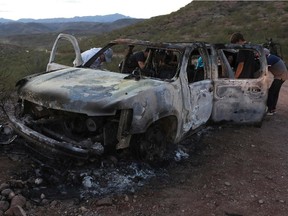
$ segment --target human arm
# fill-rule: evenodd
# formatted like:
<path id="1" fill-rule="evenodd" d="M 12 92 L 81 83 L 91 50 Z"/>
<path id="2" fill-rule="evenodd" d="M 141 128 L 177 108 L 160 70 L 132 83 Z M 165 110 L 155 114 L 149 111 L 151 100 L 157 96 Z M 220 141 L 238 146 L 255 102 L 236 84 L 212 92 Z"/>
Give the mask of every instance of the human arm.
<path id="1" fill-rule="evenodd" d="M 235 79 L 238 79 L 242 71 L 244 66 L 244 62 L 240 62 L 237 67 L 235 74 Z"/>
<path id="2" fill-rule="evenodd" d="M 138 67 L 139 65 L 140 69 L 144 69 L 145 65 L 146 64 L 142 61 L 138 61 Z"/>

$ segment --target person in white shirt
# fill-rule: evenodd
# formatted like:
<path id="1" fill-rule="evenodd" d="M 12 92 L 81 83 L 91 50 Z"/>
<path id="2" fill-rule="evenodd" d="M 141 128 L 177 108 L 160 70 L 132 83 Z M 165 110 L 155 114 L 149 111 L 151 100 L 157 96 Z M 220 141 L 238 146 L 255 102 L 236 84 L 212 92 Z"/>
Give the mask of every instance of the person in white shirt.
<path id="1" fill-rule="evenodd" d="M 94 61 L 90 66 L 90 68 L 97 69 L 101 69 L 103 64 L 103 62 L 111 62 L 113 54 L 113 52 L 111 48 L 109 48 Z M 102 48 L 92 48 L 88 50 L 87 50 L 82 53 L 81 52 L 81 56 L 83 60 L 83 65 L 91 59 L 91 57 L 95 55 Z"/>

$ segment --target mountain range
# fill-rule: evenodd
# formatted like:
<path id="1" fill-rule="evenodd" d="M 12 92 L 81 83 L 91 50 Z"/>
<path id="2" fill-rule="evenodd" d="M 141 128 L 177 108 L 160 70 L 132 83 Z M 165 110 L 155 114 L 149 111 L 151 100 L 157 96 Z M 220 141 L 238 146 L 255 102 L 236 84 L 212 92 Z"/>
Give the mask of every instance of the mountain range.
<path id="1" fill-rule="evenodd" d="M 76 16 L 72 18 L 53 18 L 39 19 L 25 18 L 19 19 L 15 21 L 10 19 L 0 18 L 0 23 L 9 23 L 13 22 L 30 23 L 60 23 L 79 22 L 99 22 L 104 23 L 109 22 L 113 22 L 120 19 L 129 19 L 132 17 L 127 16 L 117 13 L 113 14 L 106 15 L 86 16 L 81 16 L 83 17 Z"/>
<path id="2" fill-rule="evenodd" d="M 3 37 L 15 35 L 40 34 L 45 33 L 52 33 L 63 32 L 73 34 L 88 34 L 92 33 L 96 34 L 100 34 L 104 32 L 107 32 L 121 28 L 134 24 L 143 20 L 144 19 L 139 19 L 133 18 L 119 14 L 110 14 L 112 15 L 96 16 L 91 16 L 68 18 L 39 19 L 20 19 L 17 21 L 8 21 L 5 19 L 0 19 L 0 37 Z M 5 22 L 2 20 L 6 20 Z"/>

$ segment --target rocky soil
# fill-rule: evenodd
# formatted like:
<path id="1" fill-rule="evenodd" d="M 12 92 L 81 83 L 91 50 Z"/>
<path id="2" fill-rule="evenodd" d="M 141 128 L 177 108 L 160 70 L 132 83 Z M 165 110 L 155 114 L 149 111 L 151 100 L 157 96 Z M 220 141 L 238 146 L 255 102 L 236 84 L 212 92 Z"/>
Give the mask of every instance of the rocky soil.
<path id="1" fill-rule="evenodd" d="M 288 211 L 288 131 L 288 82 L 282 86 L 277 112 L 274 116 L 266 116 L 261 127 L 224 125 L 220 126 L 210 126 L 181 145 L 181 149 L 177 150 L 170 162 L 157 167 L 153 167 L 133 161 L 118 161 L 115 157 L 96 165 L 76 163 L 56 165 L 50 162 L 44 163 L 23 147 L 23 141 L 17 138 L 12 145 L 0 145 L 0 215 L 49 215 L 104 216 L 123 215 L 127 216 L 178 215 L 209 216 L 286 216 Z"/>

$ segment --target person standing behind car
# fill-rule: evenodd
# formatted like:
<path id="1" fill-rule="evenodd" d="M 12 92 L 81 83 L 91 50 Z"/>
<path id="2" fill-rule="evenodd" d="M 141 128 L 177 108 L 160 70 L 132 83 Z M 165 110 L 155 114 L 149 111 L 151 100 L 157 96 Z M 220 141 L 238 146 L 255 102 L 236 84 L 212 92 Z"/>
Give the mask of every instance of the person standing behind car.
<path id="1" fill-rule="evenodd" d="M 103 65 L 103 62 L 111 62 L 113 54 L 113 52 L 111 48 L 109 48 L 96 59 L 90 66 L 90 68 L 97 69 L 101 69 Z M 91 49 L 84 51 L 86 52 L 81 53 L 81 55 L 83 62 L 82 66 L 83 65 L 89 61 L 95 54 L 101 50 L 101 48 L 91 48 Z"/>
<path id="2" fill-rule="evenodd" d="M 274 76 L 274 79 L 268 91 L 267 107 L 268 107 L 267 115 L 273 115 L 276 111 L 276 106 L 278 101 L 279 95 L 280 90 L 282 85 L 288 78 L 288 73 L 287 68 L 283 60 L 279 57 L 270 53 L 270 52 L 267 48 L 263 48 L 267 59 L 268 69 Z"/>
<path id="3" fill-rule="evenodd" d="M 235 77 L 236 79 L 241 78 L 253 78 L 253 75 L 256 70 L 257 67 L 255 59 L 254 52 L 250 50 L 246 50 L 240 49 L 237 56 L 237 65 L 235 73 Z M 247 43 L 242 34 L 238 32 L 234 33 L 233 33 L 230 39 L 230 41 L 232 44 L 236 44 L 243 45 Z"/>

